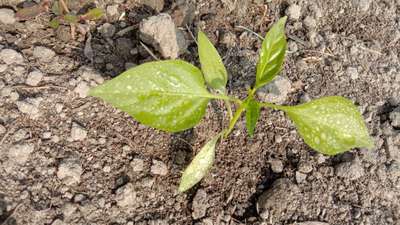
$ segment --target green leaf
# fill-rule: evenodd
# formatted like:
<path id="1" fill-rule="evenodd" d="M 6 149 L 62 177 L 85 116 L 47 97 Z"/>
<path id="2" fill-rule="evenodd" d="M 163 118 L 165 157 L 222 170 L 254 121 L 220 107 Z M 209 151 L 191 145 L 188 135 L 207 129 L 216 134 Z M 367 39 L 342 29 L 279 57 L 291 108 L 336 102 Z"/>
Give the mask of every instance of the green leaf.
<path id="1" fill-rule="evenodd" d="M 126 112 L 140 122 L 146 125 L 166 131 L 175 132 L 191 128 L 197 124 L 205 114 L 206 107 L 210 98 L 216 97 L 207 91 L 201 71 L 196 67 L 186 62 L 179 60 L 167 60 L 145 63 L 128 70 L 117 77 L 91 90 L 88 94 L 101 98 L 115 107 Z"/>
<path id="2" fill-rule="evenodd" d="M 202 31 L 198 31 L 198 49 L 201 66 L 202 71 L 204 75 L 206 82 L 211 88 L 218 90 L 222 93 L 224 93 L 228 78 L 226 69 L 218 52 L 210 41 Z"/>
<path id="3" fill-rule="evenodd" d="M 356 106 L 349 100 L 345 98 L 337 96 L 331 96 L 318 99 L 301 105 L 289 107 L 290 106 L 281 106 L 278 108 L 284 110 L 294 123 L 303 139 L 310 147 L 319 152 L 329 155 L 333 155 L 347 151 L 353 148 L 360 147 L 372 148 L 374 145 L 369 135 L 363 119 Z"/>
<path id="4" fill-rule="evenodd" d="M 104 11 L 102 9 L 98 8 L 93 8 L 95 9 L 90 9 L 87 13 L 83 15 L 83 18 L 87 20 L 95 20 L 99 19 L 104 15 Z"/>
<path id="5" fill-rule="evenodd" d="M 196 184 L 207 174 L 209 170 L 212 166 L 215 158 L 215 149 L 216 143 L 220 137 L 220 134 L 211 140 L 200 150 L 185 170 L 181 178 L 179 189 L 180 192 L 184 192 L 190 189 Z"/>
<path id="6" fill-rule="evenodd" d="M 77 16 L 73 14 L 68 14 L 64 15 L 63 19 L 67 22 L 73 24 L 78 22 L 79 20 L 78 16 Z"/>
<path id="7" fill-rule="evenodd" d="M 252 98 L 250 98 L 247 103 L 246 106 L 246 127 L 248 132 L 251 138 L 253 136 L 256 125 L 257 122 L 260 114 L 260 107 L 257 101 L 256 101 Z"/>
<path id="8" fill-rule="evenodd" d="M 58 18 L 55 18 L 51 20 L 49 24 L 51 28 L 52 27 L 53 29 L 57 29 L 60 25 L 60 20 L 59 22 Z"/>
<path id="9" fill-rule="evenodd" d="M 285 25 L 287 17 L 282 17 L 278 22 L 274 24 L 267 34 L 263 42 L 261 51 L 257 65 L 256 78 L 256 82 L 255 89 L 257 89 L 268 83 L 274 79 L 276 75 L 280 72 L 285 56 L 287 45 L 285 34 Z"/>

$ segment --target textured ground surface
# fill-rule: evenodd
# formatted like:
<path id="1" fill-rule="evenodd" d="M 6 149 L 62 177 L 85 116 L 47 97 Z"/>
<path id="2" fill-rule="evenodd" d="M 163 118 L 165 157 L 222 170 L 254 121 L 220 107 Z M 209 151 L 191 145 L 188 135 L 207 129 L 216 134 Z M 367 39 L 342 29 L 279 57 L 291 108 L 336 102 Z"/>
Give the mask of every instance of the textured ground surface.
<path id="1" fill-rule="evenodd" d="M 2 7 L 0 20 L 0 224 L 128 224 L 205 224 L 290 224 L 306 222 L 302 225 L 345 224 L 382 225 L 400 224 L 400 108 L 400 2 L 395 0 L 354 0 L 314 1 L 308 0 L 268 1 L 232 0 L 210 1 L 141 1 L 153 4 L 153 8 L 142 6 L 139 1 L 103 0 L 96 3 L 108 12 L 105 19 L 85 25 L 91 35 L 77 34 L 76 40 L 71 39 L 68 25 L 55 31 L 47 26 L 51 15 L 44 13 L 29 21 L 13 21 L 14 16 Z M 219 131 L 222 125 L 222 112 L 219 103 L 209 105 L 207 114 L 200 125 L 189 131 L 177 134 L 168 134 L 140 125 L 125 114 L 94 98 L 86 96 L 89 87 L 98 85 L 130 67 L 153 59 L 140 43 L 139 23 L 160 10 L 171 15 L 181 36 L 180 57 L 198 65 L 196 44 L 190 35 L 200 29 L 204 30 L 223 56 L 230 76 L 229 92 L 242 98 L 254 80 L 254 69 L 261 41 L 250 30 L 263 35 L 271 24 L 281 16 L 288 15 L 287 33 L 289 50 L 280 82 L 274 90 L 284 104 L 296 104 L 326 95 L 341 95 L 349 98 L 358 104 L 377 147 L 372 151 L 358 149 L 333 157 L 324 156 L 313 151 L 303 143 L 289 120 L 281 112 L 264 110 L 253 139 L 247 138 L 244 121 L 240 121 L 231 136 L 219 145 L 215 164 L 210 174 L 198 185 L 186 194 L 178 194 L 177 187 L 181 172 L 208 138 Z M 1 0 L 0 5 L 9 9 L 17 10 L 18 0 Z M 158 48 L 145 43 L 157 57 L 162 58 Z"/>

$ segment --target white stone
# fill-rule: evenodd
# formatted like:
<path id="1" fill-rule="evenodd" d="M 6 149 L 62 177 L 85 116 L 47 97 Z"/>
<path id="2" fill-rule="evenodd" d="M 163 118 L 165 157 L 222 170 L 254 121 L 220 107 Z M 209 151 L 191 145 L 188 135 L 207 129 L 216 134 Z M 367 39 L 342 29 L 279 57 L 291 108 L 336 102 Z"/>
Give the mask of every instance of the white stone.
<path id="1" fill-rule="evenodd" d="M 287 12 L 286 12 L 289 18 L 295 20 L 299 20 L 301 16 L 301 8 L 300 6 L 296 4 L 293 4 L 288 7 Z"/>
<path id="2" fill-rule="evenodd" d="M 80 81 L 74 90 L 74 92 L 78 94 L 80 98 L 84 98 L 88 96 L 88 91 L 89 93 L 90 88 L 87 83 L 88 82 L 82 81 L 81 82 Z"/>
<path id="3" fill-rule="evenodd" d="M 129 183 L 124 186 L 117 189 L 116 194 L 116 201 L 118 206 L 122 208 L 127 208 L 134 209 L 138 207 L 139 206 L 139 202 L 138 200 L 136 191 L 134 190 L 134 186 L 130 183 Z"/>
<path id="4" fill-rule="evenodd" d="M 40 116 L 38 107 L 40 103 L 41 100 L 39 99 L 26 99 L 23 101 L 17 101 L 16 104 L 20 112 L 21 112 L 28 115 L 30 118 L 35 119 L 39 117 Z"/>
<path id="5" fill-rule="evenodd" d="M 74 123 L 72 124 L 71 133 L 71 139 L 74 141 L 80 141 L 84 140 L 87 136 L 87 132 L 83 127 L 76 123 Z"/>
<path id="6" fill-rule="evenodd" d="M 37 86 L 41 81 L 43 77 L 43 73 L 41 71 L 35 70 L 29 73 L 25 83 L 30 86 Z"/>
<path id="7" fill-rule="evenodd" d="M 51 62 L 55 55 L 55 52 L 53 50 L 46 47 L 40 46 L 36 46 L 33 51 L 33 56 L 37 59 L 42 62 Z"/>
<path id="8" fill-rule="evenodd" d="M 281 104 L 287 99 L 287 95 L 290 93 L 291 89 L 291 81 L 286 78 L 281 76 L 277 76 L 272 82 L 261 88 L 257 92 L 257 96 L 264 102 L 268 102 Z"/>
<path id="9" fill-rule="evenodd" d="M 12 64 L 22 64 L 24 60 L 22 55 L 18 52 L 12 49 L 2 49 L 0 52 L 0 59 L 5 63 L 9 65 Z"/>
<path id="10" fill-rule="evenodd" d="M 75 185 L 80 183 L 81 177 L 82 172 L 83 174 L 83 170 L 80 164 L 79 160 L 78 160 L 74 158 L 67 158 L 62 161 L 58 167 L 57 176 L 63 183 L 69 186 Z"/>
<path id="11" fill-rule="evenodd" d="M 16 22 L 15 14 L 13 10 L 6 8 L 0 8 L 0 24 L 12 24 Z"/>
<path id="12" fill-rule="evenodd" d="M 25 164 L 28 160 L 30 155 L 34 150 L 34 144 L 28 143 L 24 144 L 13 145 L 8 152 L 8 156 L 9 160 L 18 164 Z"/>
<path id="13" fill-rule="evenodd" d="M 164 176 L 167 175 L 168 171 L 168 168 L 166 164 L 161 161 L 157 160 L 153 160 L 153 165 L 152 163 L 151 170 L 150 168 L 152 174 Z"/>
<path id="14" fill-rule="evenodd" d="M 135 158 L 131 161 L 130 165 L 132 168 L 134 172 L 139 172 L 143 171 L 144 167 L 144 160 L 139 158 Z"/>

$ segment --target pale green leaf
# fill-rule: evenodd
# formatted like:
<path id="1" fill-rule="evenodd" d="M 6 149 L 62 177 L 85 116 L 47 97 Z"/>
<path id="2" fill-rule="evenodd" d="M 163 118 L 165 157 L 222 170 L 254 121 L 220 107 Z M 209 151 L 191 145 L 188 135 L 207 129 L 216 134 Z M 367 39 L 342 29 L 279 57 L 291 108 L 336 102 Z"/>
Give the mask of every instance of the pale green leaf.
<path id="1" fill-rule="evenodd" d="M 202 31 L 198 31 L 198 50 L 201 66 L 202 71 L 204 75 L 206 82 L 211 88 L 218 90 L 224 94 L 227 81 L 228 77 L 226 69 L 218 52 L 210 41 Z"/>
<path id="2" fill-rule="evenodd" d="M 60 22 L 58 18 L 55 18 L 51 20 L 49 24 L 51 28 L 52 27 L 53 29 L 57 29 L 60 25 Z"/>
<path id="3" fill-rule="evenodd" d="M 193 159 L 189 165 L 185 170 L 181 178 L 179 189 L 180 192 L 184 192 L 190 189 L 196 184 L 207 174 L 209 170 L 212 166 L 215 158 L 215 147 L 220 135 L 218 135 L 208 142 L 197 154 Z"/>
<path id="4" fill-rule="evenodd" d="M 86 12 L 83 16 L 84 19 L 89 20 L 95 20 L 99 19 L 104 16 L 104 11 L 102 9 L 98 8 L 92 8 L 94 9 L 90 9 L 87 13 Z"/>
<path id="5" fill-rule="evenodd" d="M 67 22 L 73 24 L 77 23 L 79 20 L 78 16 L 77 16 L 73 14 L 67 14 L 63 16 L 63 19 Z"/>
<path id="6" fill-rule="evenodd" d="M 253 136 L 256 125 L 257 122 L 260 114 L 260 107 L 257 101 L 256 101 L 252 98 L 248 100 L 248 101 L 246 104 L 246 126 L 248 133 L 251 137 Z"/>
<path id="7" fill-rule="evenodd" d="M 191 128 L 197 124 L 205 114 L 206 107 L 209 99 L 214 97 L 207 91 L 201 71 L 196 67 L 186 62 L 179 60 L 167 60 L 165 61 L 160 61 L 145 63 L 128 70 L 117 77 L 91 90 L 90 95 L 101 98 L 115 107 L 126 112 L 140 122 L 146 125 L 166 131 L 175 132 Z"/>
<path id="8" fill-rule="evenodd" d="M 301 136 L 310 147 L 319 152 L 329 155 L 333 155 L 347 151 L 353 148 L 360 147 L 372 148 L 374 145 L 369 135 L 363 119 L 356 106 L 349 100 L 345 98 L 336 96 L 335 96 L 321 98 L 298 106 L 280 106 L 279 108 L 285 111 L 297 128 Z"/>
<path id="9" fill-rule="evenodd" d="M 262 47 L 257 65 L 256 72 L 256 82 L 255 89 L 257 89 L 268 83 L 274 79 L 276 75 L 280 72 L 285 56 L 287 45 L 285 34 L 285 25 L 287 17 L 282 17 L 279 21 L 275 23 L 267 33 L 265 38 L 262 44 Z"/>

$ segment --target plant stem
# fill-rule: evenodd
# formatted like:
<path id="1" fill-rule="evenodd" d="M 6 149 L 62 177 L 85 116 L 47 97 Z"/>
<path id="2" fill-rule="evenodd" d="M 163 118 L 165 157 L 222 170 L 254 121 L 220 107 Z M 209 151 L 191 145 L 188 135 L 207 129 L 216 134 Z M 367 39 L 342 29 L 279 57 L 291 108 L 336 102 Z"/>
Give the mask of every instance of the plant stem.
<path id="1" fill-rule="evenodd" d="M 265 107 L 271 108 L 275 110 L 279 110 L 286 111 L 284 110 L 288 107 L 284 106 L 276 105 L 271 103 L 265 102 L 260 102 L 259 104 L 264 107 Z"/>
<path id="2" fill-rule="evenodd" d="M 233 118 L 232 108 L 230 102 L 231 101 L 225 100 L 224 101 L 224 102 L 228 111 L 228 113 L 230 120 Z"/>
<path id="3" fill-rule="evenodd" d="M 238 108 L 235 112 L 235 114 L 234 114 L 232 119 L 230 121 L 228 129 L 225 131 L 224 136 L 225 138 L 230 134 L 234 127 L 237 121 L 240 117 L 242 113 L 245 109 L 245 104 L 241 103 L 240 104 Z"/>

